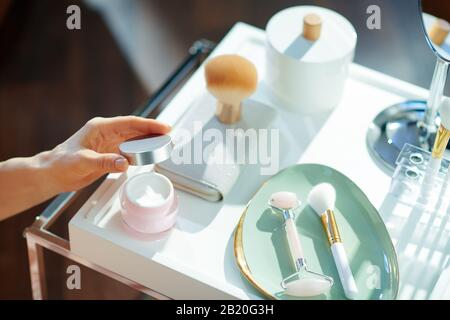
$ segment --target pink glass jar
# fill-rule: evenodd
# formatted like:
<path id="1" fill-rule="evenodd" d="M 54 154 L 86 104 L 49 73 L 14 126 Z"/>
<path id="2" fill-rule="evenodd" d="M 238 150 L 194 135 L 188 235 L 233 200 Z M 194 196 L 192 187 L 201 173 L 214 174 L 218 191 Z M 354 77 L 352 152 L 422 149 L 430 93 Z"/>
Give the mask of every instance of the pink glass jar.
<path id="1" fill-rule="evenodd" d="M 163 175 L 153 172 L 146 172 L 134 176 L 125 182 L 120 192 L 120 200 L 122 217 L 125 223 L 131 228 L 141 233 L 152 234 L 163 232 L 171 228 L 175 223 L 178 210 L 178 197 L 170 180 Z"/>

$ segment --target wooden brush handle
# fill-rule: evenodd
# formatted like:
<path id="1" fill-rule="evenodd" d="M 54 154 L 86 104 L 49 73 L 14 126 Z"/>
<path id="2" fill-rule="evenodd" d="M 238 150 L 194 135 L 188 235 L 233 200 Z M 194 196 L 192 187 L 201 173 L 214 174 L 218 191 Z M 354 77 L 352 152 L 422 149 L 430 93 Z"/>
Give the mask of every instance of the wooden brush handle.
<path id="1" fill-rule="evenodd" d="M 241 110 L 242 108 L 241 103 L 235 104 L 226 104 L 219 101 L 217 101 L 216 115 L 220 122 L 224 123 L 225 124 L 231 124 L 235 123 L 239 121 L 241 117 Z"/>

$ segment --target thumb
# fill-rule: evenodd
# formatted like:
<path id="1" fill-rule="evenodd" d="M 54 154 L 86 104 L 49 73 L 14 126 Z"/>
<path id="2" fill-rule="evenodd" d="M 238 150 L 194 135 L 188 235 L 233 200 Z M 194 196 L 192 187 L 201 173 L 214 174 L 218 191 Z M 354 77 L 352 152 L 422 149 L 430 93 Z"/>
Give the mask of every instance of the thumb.
<path id="1" fill-rule="evenodd" d="M 89 157 L 89 161 L 96 171 L 103 173 L 109 173 L 122 172 L 126 171 L 128 167 L 128 163 L 127 159 L 120 155 L 112 153 L 105 153 L 105 154 L 93 152 Z"/>

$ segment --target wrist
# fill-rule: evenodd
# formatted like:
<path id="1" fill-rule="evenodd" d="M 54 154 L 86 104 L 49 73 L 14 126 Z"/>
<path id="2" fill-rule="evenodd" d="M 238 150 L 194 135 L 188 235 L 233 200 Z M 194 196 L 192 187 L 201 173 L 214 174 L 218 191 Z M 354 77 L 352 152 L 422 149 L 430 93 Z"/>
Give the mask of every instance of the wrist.
<path id="1" fill-rule="evenodd" d="M 33 176 L 36 180 L 35 181 L 35 185 L 40 187 L 41 193 L 49 197 L 53 197 L 62 191 L 56 178 L 53 171 L 53 162 L 52 151 L 46 151 L 38 154 L 30 158 L 29 165 L 30 169 L 34 172 Z"/>

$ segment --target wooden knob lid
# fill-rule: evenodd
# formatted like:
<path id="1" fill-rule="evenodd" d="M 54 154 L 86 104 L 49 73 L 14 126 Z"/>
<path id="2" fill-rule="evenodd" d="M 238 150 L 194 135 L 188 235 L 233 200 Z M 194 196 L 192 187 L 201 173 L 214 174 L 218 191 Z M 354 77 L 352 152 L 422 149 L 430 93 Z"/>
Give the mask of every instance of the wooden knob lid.
<path id="1" fill-rule="evenodd" d="M 450 25 L 446 20 L 440 19 L 435 19 L 437 20 L 433 23 L 428 32 L 428 35 L 431 41 L 435 44 L 439 46 L 440 46 L 444 43 L 446 38 L 450 31 Z"/>
<path id="2" fill-rule="evenodd" d="M 303 37 L 311 41 L 315 41 L 320 38 L 322 24 L 322 20 L 320 16 L 314 13 L 310 13 L 310 14 L 305 15 L 303 21 Z"/>

